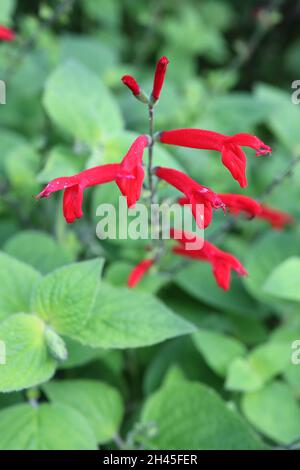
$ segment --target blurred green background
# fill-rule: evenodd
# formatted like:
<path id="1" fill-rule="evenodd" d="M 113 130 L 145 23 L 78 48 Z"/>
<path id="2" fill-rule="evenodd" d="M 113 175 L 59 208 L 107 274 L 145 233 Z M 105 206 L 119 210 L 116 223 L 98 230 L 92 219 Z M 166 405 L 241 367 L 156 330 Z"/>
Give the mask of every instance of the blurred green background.
<path id="1" fill-rule="evenodd" d="M 5 386 L 0 365 L 0 389 L 19 391 L 0 395 L 0 448 L 93 448 L 101 443 L 102 448 L 217 449 L 296 447 L 300 442 L 300 365 L 291 364 L 292 342 L 300 340 L 299 291 L 300 267 L 299 249 L 300 143 L 300 105 L 291 103 L 292 82 L 300 78 L 300 1 L 176 0 L 64 0 L 52 2 L 1 0 L 0 22 L 18 32 L 14 43 L 0 43 L 0 78 L 7 82 L 7 104 L 0 107 L 0 225 L 1 264 L 0 311 L 6 316 L 6 303 L 19 295 L 26 273 L 11 285 L 7 254 L 45 274 L 76 261 L 105 257 L 104 288 L 98 307 L 108 313 L 91 346 L 81 346 L 72 333 L 67 341 L 69 360 L 56 367 L 55 380 L 28 378 L 28 383 Z M 102 242 L 96 238 L 96 207 L 102 202 L 114 202 L 119 194 L 112 184 L 86 191 L 84 217 L 69 227 L 62 218 L 60 194 L 39 203 L 33 198 L 51 178 L 70 175 L 94 165 L 120 161 L 135 136 L 148 131 L 146 107 L 134 99 L 119 79 L 125 74 L 133 74 L 146 90 L 151 90 L 155 61 L 163 54 L 171 60 L 155 118 L 155 130 L 194 126 L 228 134 L 253 132 L 273 148 L 273 156 L 255 158 L 248 152 L 248 187 L 244 192 L 294 216 L 295 224 L 278 233 L 261 221 L 239 221 L 232 230 L 222 231 L 225 216 L 216 213 L 206 236 L 241 259 L 249 272 L 247 279 L 233 279 L 230 292 L 218 290 L 208 265 L 194 262 L 177 272 L 172 257 L 167 257 L 130 294 L 123 290 L 130 268 L 145 256 L 145 243 L 119 240 Z M 238 186 L 220 162 L 220 157 L 210 152 L 156 145 L 154 162 L 180 169 L 217 192 L 240 192 Z M 42 403 L 41 429 L 32 430 L 32 404 Z M 167 308 L 180 323 L 162 322 Z M 19 374 L 32 362 L 31 358 L 18 362 Z M 64 429 L 58 434 L 59 416 L 64 416 Z M 82 438 L 69 432 L 76 427 L 82 429 Z M 9 313 L 34 312 L 12 307 Z M 283 175 L 279 183 L 269 192 L 273 180 Z M 7 331 L 0 322 L 0 333 Z M 24 423 L 18 434 L 18 423 Z"/>

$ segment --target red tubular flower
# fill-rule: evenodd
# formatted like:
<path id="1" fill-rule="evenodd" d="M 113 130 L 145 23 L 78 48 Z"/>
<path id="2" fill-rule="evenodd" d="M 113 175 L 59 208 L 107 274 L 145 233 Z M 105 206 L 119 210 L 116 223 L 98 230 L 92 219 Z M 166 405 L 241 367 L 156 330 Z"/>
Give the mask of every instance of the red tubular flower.
<path id="1" fill-rule="evenodd" d="M 15 39 L 15 33 L 11 30 L 2 25 L 0 25 L 0 40 L 9 42 Z"/>
<path id="2" fill-rule="evenodd" d="M 128 75 L 124 75 L 121 80 L 124 84 L 125 85 L 130 89 L 134 96 L 138 96 L 139 95 L 141 91 L 140 87 L 137 82 L 132 76 Z"/>
<path id="3" fill-rule="evenodd" d="M 132 288 L 136 286 L 151 267 L 153 265 L 154 261 L 151 259 L 146 259 L 137 264 L 134 268 L 129 275 L 127 283 L 128 283 L 128 287 Z"/>
<path id="4" fill-rule="evenodd" d="M 154 102 L 158 101 L 164 81 L 165 76 L 167 67 L 168 63 L 169 65 L 169 61 L 166 56 L 162 56 L 157 63 L 154 77 L 154 81 L 153 86 L 152 95 L 151 95 Z"/>
<path id="5" fill-rule="evenodd" d="M 258 138 L 249 134 L 242 133 L 231 136 L 227 136 L 216 132 L 198 129 L 176 129 L 178 130 L 162 131 L 159 135 L 159 140 L 163 143 L 187 147 L 219 151 L 222 156 L 222 161 L 232 175 L 239 183 L 241 187 L 247 187 L 246 170 L 246 157 L 240 146 L 247 146 L 256 150 L 256 156 L 267 154 L 271 152 L 271 148 L 265 144 Z"/>
<path id="6" fill-rule="evenodd" d="M 241 211 L 246 214 L 250 218 L 258 216 L 260 214 L 261 210 L 260 204 L 252 198 L 243 195 L 237 194 L 219 194 L 219 196 L 222 200 L 231 214 L 234 215 L 239 215 Z"/>
<path id="7" fill-rule="evenodd" d="M 63 213 L 65 218 L 68 223 L 74 222 L 76 218 L 80 218 L 82 215 L 82 205 L 84 189 L 88 187 L 109 182 L 115 180 L 118 173 L 120 165 L 118 164 L 108 164 L 88 169 L 69 177 L 63 177 L 57 178 L 48 183 L 41 193 L 36 196 L 37 199 L 46 197 L 47 198 L 54 192 L 60 190 L 64 190 L 63 207 Z"/>
<path id="8" fill-rule="evenodd" d="M 127 197 L 127 203 L 128 207 L 133 207 L 140 198 L 144 177 L 144 171 L 142 165 L 143 152 L 149 144 L 149 137 L 145 135 L 141 135 L 135 140 L 120 164 L 118 173 L 116 179 L 116 181 L 123 196 Z"/>
<path id="9" fill-rule="evenodd" d="M 236 271 L 239 276 L 247 275 L 247 271 L 238 259 L 229 253 L 221 250 L 209 242 L 201 240 L 195 235 L 177 230 L 171 229 L 170 234 L 171 238 L 176 239 L 180 245 L 173 247 L 172 251 L 177 254 L 194 259 L 211 263 L 212 267 L 212 271 L 218 285 L 222 289 L 227 290 L 230 288 L 231 270 Z M 199 239 L 199 243 L 203 246 L 201 250 L 192 250 L 187 248 L 188 244 L 193 240 Z"/>
<path id="10" fill-rule="evenodd" d="M 282 230 L 286 224 L 289 224 L 293 222 L 293 217 L 287 213 L 272 208 L 266 205 L 262 204 L 260 205 L 261 209 L 261 210 L 258 216 L 258 218 L 268 221 L 275 230 Z"/>
<path id="11" fill-rule="evenodd" d="M 210 223 L 212 218 L 212 208 L 217 209 L 221 208 L 225 209 L 225 205 L 219 196 L 210 189 L 201 185 L 185 174 L 177 170 L 163 167 L 156 167 L 155 172 L 156 176 L 164 180 L 186 195 L 186 203 L 191 204 L 191 209 L 198 226 L 202 229 L 207 227 Z M 197 213 L 197 204 L 204 204 L 204 221 Z"/>

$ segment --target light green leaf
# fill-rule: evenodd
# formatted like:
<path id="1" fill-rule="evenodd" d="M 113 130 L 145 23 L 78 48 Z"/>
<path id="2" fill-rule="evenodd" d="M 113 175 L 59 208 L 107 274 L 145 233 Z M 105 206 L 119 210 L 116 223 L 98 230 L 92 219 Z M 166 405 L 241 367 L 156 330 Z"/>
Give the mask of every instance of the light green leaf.
<path id="1" fill-rule="evenodd" d="M 118 391 L 109 385 L 99 381 L 87 380 L 68 380 L 64 381 L 52 381 L 45 385 L 43 389 L 50 400 L 54 404 L 59 403 L 70 406 L 84 415 L 92 428 L 96 437 L 98 443 L 104 443 L 110 441 L 119 430 L 124 412 L 123 407 L 122 399 Z"/>
<path id="2" fill-rule="evenodd" d="M 243 344 L 235 339 L 223 334 L 203 329 L 201 329 L 193 335 L 193 340 L 196 347 L 203 356 L 209 366 L 218 374 L 222 376 L 225 376 L 231 363 L 237 358 L 244 355 L 246 350 Z"/>
<path id="3" fill-rule="evenodd" d="M 39 182 L 46 183 L 55 178 L 63 176 L 70 176 L 83 170 L 85 162 L 85 156 L 78 155 L 73 151 L 67 147 L 61 146 L 54 146 L 50 151 L 45 165 L 42 171 L 38 174 L 37 178 Z"/>
<path id="4" fill-rule="evenodd" d="M 275 267 L 291 256 L 298 255 L 300 247 L 299 237 L 291 234 L 283 233 L 275 233 L 269 232 L 261 238 L 249 249 L 245 264 L 246 268 L 250 275 L 244 278 L 243 281 L 247 289 L 257 298 L 268 303 L 275 304 L 273 299 L 264 289 L 264 284 Z"/>
<path id="5" fill-rule="evenodd" d="M 41 277 L 40 274 L 31 267 L 19 261 L 4 253 L 0 253 L 0 320 L 11 314 L 22 312 L 30 312 L 30 301 L 32 293 L 34 287 Z"/>
<path id="6" fill-rule="evenodd" d="M 229 369 L 226 382 L 226 388 L 230 390 L 247 391 L 255 391 L 263 387 L 265 383 L 284 370 L 287 365 L 290 361 L 291 349 L 283 342 L 277 342 L 273 341 L 257 347 L 245 359 L 239 358 L 233 361 Z"/>
<path id="7" fill-rule="evenodd" d="M 29 264 L 44 274 L 49 272 L 59 267 L 72 262 L 73 258 L 70 253 L 49 235 L 46 233 L 33 230 L 25 230 L 18 233 L 7 241 L 3 248 L 6 253 L 24 262 Z"/>
<path id="8" fill-rule="evenodd" d="M 273 296 L 288 300 L 295 301 L 300 301 L 300 291 L 299 287 L 300 271 L 300 258 L 295 257 L 291 257 L 286 260 L 274 269 L 271 274 L 266 281 L 264 285 L 264 290 Z"/>
<path id="9" fill-rule="evenodd" d="M 12 406 L 5 409 L 0 412 L 0 450 L 96 450 L 97 446 L 94 434 L 86 419 L 77 411 L 61 404 L 41 404 L 36 407 L 26 404 Z"/>
<path id="10" fill-rule="evenodd" d="M 78 61 L 101 77 L 106 72 L 116 66 L 117 58 L 115 52 L 115 48 L 110 47 L 97 39 L 89 36 L 77 35 L 72 35 L 68 34 L 63 36 L 60 40 L 60 55 L 61 62 L 71 59 Z M 97 5 L 97 9 L 99 9 L 99 5 Z M 103 9 L 107 9 L 106 5 Z M 102 60 L 99 60 L 100 56 Z"/>
<path id="11" fill-rule="evenodd" d="M 34 315 L 22 314 L 16 314 L 3 321 L 0 325 L 0 340 L 5 343 L 6 355 L 6 359 L 5 364 L 0 365 L 0 391 L 4 392 L 15 391 L 34 386 L 47 380 L 53 375 L 56 367 L 56 362 L 50 355 L 48 351 L 44 336 L 45 330 L 45 325 L 43 321 Z"/>
<path id="12" fill-rule="evenodd" d="M 7 25 L 10 22 L 11 18 L 16 6 L 16 0 L 2 0 L 1 3 L 0 19 L 0 23 L 3 24 Z"/>
<path id="13" fill-rule="evenodd" d="M 162 303 L 154 297 L 149 294 L 133 291 L 123 288 L 116 288 L 102 283 L 100 290 L 99 290 L 93 310 L 88 322 L 83 329 L 75 334 L 74 338 L 85 344 L 95 347 L 112 348 L 131 348 L 150 345 L 161 342 L 170 338 L 190 333 L 195 330 L 194 326 L 177 316 Z"/>
<path id="14" fill-rule="evenodd" d="M 300 439 L 300 408 L 290 388 L 283 382 L 276 381 L 271 383 L 264 388 L 256 392 L 245 394 L 242 399 L 241 403 L 243 412 L 252 425 L 268 437 L 282 444 L 290 444 L 297 439 Z"/>
<path id="15" fill-rule="evenodd" d="M 79 62 L 69 60 L 58 67 L 49 77 L 46 86 L 44 97 L 44 105 L 51 119 L 65 132 L 75 138 L 94 145 L 100 142 L 105 135 L 118 130 L 122 128 L 122 118 L 118 107 L 110 92 L 95 74 Z"/>
<path id="16" fill-rule="evenodd" d="M 56 270 L 44 277 L 37 286 L 32 301 L 32 310 L 42 317 L 46 322 L 50 324 L 57 333 L 69 335 L 81 330 L 88 320 L 95 298 L 99 283 L 101 270 L 103 265 L 103 260 L 99 259 L 94 260 L 74 263 Z"/>
<path id="17" fill-rule="evenodd" d="M 260 449 L 264 446 L 261 442 L 236 412 L 229 408 L 213 390 L 203 385 L 179 379 L 177 373 L 177 379 L 168 380 L 162 388 L 147 400 L 142 412 L 142 420 L 143 424 L 151 423 L 156 431 L 153 437 L 148 440 L 147 447 L 158 449 L 185 449 L 204 450 L 211 449 L 215 450 Z"/>

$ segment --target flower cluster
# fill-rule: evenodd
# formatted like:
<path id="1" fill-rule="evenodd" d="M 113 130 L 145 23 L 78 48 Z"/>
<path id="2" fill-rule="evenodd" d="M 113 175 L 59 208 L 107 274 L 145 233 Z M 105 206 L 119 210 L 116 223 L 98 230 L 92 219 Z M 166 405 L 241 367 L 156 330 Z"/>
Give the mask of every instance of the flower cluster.
<path id="1" fill-rule="evenodd" d="M 186 128 L 158 132 L 154 135 L 141 135 L 133 143 L 120 163 L 103 165 L 88 169 L 70 177 L 63 177 L 52 180 L 36 198 L 49 197 L 54 191 L 63 190 L 63 213 L 67 222 L 71 223 L 82 216 L 83 191 L 88 187 L 114 181 L 127 201 L 128 207 L 134 206 L 141 196 L 145 175 L 143 164 L 144 151 L 148 146 L 151 151 L 155 142 L 171 145 L 213 150 L 220 153 L 223 164 L 243 189 L 247 186 L 246 169 L 246 156 L 241 147 L 248 147 L 254 150 L 256 156 L 270 154 L 272 149 L 257 137 L 249 134 L 241 133 L 230 136 L 206 130 Z M 155 177 L 168 183 L 183 194 L 177 201 L 182 205 L 188 204 L 198 226 L 205 230 L 211 223 L 214 210 L 221 209 L 230 213 L 234 216 L 241 214 L 248 218 L 257 218 L 266 220 L 275 229 L 281 229 L 293 220 L 289 215 L 271 208 L 249 197 L 239 194 L 220 194 L 194 180 L 189 176 L 175 169 L 163 167 L 157 167 L 153 169 L 150 164 L 149 178 Z M 231 270 L 234 270 L 240 277 L 248 274 L 240 261 L 231 254 L 223 251 L 209 242 L 199 239 L 201 249 L 188 249 L 187 243 L 191 241 L 192 234 L 171 229 L 170 236 L 177 243 L 171 248 L 174 254 L 210 263 L 218 286 L 226 290 L 230 287 Z M 152 92 L 148 97 L 134 77 L 128 75 L 122 76 L 122 81 L 130 90 L 134 97 L 147 105 L 151 114 L 155 105 L 159 99 L 169 61 L 163 56 L 156 65 Z M 156 256 L 140 262 L 129 275 L 128 286 L 133 287 L 140 281 L 145 273 L 159 260 Z M 199 204 L 204 208 L 204 212 L 198 213 Z"/>

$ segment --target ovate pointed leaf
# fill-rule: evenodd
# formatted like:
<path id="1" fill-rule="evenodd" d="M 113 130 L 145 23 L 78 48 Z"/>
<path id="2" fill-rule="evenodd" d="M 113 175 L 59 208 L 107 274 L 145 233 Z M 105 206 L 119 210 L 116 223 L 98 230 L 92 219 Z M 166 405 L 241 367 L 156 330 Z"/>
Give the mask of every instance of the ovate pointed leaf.
<path id="1" fill-rule="evenodd" d="M 56 366 L 56 362 L 49 354 L 45 339 L 45 324 L 41 319 L 34 315 L 22 314 L 15 314 L 0 323 L 0 340 L 5 346 L 5 363 L 0 365 L 0 391 L 5 392 L 20 390 L 25 388 L 32 387 L 49 379 L 54 373 Z"/>

